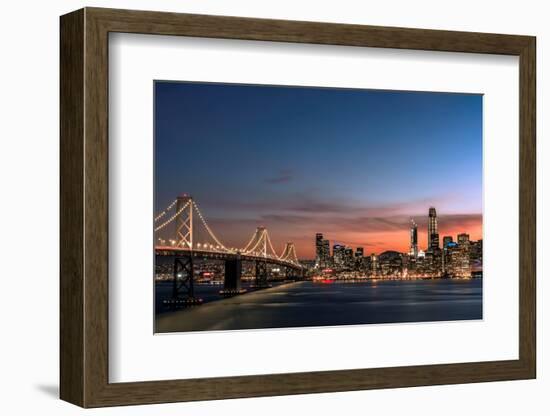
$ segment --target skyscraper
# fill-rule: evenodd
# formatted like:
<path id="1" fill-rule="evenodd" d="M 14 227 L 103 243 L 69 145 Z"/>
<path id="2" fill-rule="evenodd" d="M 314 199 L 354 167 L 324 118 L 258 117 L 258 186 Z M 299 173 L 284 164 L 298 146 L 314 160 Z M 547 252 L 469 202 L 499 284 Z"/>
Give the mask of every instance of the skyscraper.
<path id="1" fill-rule="evenodd" d="M 330 243 L 328 239 L 323 239 L 322 242 L 322 267 L 328 267 L 331 265 L 330 248 Z"/>
<path id="2" fill-rule="evenodd" d="M 317 233 L 315 238 L 316 252 L 315 266 L 318 268 L 323 268 L 328 266 L 330 262 L 330 245 L 329 240 L 324 239 L 322 233 Z"/>
<path id="3" fill-rule="evenodd" d="M 322 258 L 323 250 L 323 234 L 321 233 L 317 233 L 315 238 L 316 256 L 315 266 L 318 268 L 321 267 Z"/>
<path id="4" fill-rule="evenodd" d="M 483 248 L 482 244 L 484 240 L 470 241 L 470 259 L 474 261 L 482 261 Z"/>
<path id="5" fill-rule="evenodd" d="M 353 249 L 350 247 L 345 247 L 344 252 L 344 264 L 346 268 L 352 268 L 354 264 L 354 256 Z"/>
<path id="6" fill-rule="evenodd" d="M 370 259 L 371 257 L 370 265 L 371 263 L 371 271 L 373 275 L 376 275 L 378 272 L 378 258 L 375 253 L 372 253 Z"/>
<path id="7" fill-rule="evenodd" d="M 469 239 L 469 234 L 463 233 L 457 235 L 457 241 L 459 245 L 464 244 L 462 245 L 469 244 L 470 240 Z"/>
<path id="8" fill-rule="evenodd" d="M 439 238 L 437 220 L 436 208 L 430 206 L 429 210 L 428 233 L 428 250 L 434 251 L 432 250 L 439 248 Z"/>
<path id="9" fill-rule="evenodd" d="M 470 265 L 472 272 L 478 274 L 482 271 L 483 255 L 483 242 L 481 239 L 476 241 L 470 241 Z"/>
<path id="10" fill-rule="evenodd" d="M 463 234 L 458 234 L 457 239 L 459 252 L 458 265 L 458 275 L 461 277 L 471 277 L 470 262 L 470 244 L 469 235 L 465 233 L 461 233 Z"/>
<path id="11" fill-rule="evenodd" d="M 366 260 L 364 256 L 364 248 L 360 246 L 358 246 L 357 248 L 356 246 L 355 257 L 355 269 L 363 269 L 363 268 L 365 264 Z"/>
<path id="12" fill-rule="evenodd" d="M 442 261 L 442 269 L 443 273 L 449 273 L 449 266 L 451 255 L 451 251 L 450 246 L 454 245 L 452 236 L 444 236 L 443 238 Z"/>
<path id="13" fill-rule="evenodd" d="M 411 219 L 410 236 L 410 255 L 415 258 L 417 257 L 418 253 L 418 234 L 417 225 L 413 219 Z"/>
<path id="14" fill-rule="evenodd" d="M 336 267 L 343 267 L 345 263 L 345 246 L 340 244 L 334 244 L 333 247 L 333 251 L 334 263 Z"/>

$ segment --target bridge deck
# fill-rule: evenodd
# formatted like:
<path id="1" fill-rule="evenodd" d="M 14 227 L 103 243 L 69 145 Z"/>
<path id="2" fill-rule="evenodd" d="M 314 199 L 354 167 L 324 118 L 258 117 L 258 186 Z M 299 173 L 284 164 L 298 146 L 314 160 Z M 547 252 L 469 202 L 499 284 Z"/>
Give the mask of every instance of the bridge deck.
<path id="1" fill-rule="evenodd" d="M 303 268 L 301 264 L 268 256 L 265 257 L 252 254 L 248 254 L 228 252 L 207 250 L 196 250 L 190 251 L 190 250 L 171 247 L 157 247 L 155 249 L 155 254 L 158 256 L 186 256 L 191 255 L 194 257 L 216 260 L 236 259 L 238 258 L 243 261 L 264 261 L 271 264 L 275 264 L 298 269 Z"/>

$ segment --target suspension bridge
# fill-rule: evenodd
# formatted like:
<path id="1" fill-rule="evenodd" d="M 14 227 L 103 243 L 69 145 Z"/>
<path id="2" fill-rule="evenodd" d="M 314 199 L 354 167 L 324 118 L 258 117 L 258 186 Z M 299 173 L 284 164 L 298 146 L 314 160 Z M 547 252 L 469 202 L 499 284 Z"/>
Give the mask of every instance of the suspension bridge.
<path id="1" fill-rule="evenodd" d="M 268 287 L 269 272 L 268 265 L 277 265 L 284 269 L 286 278 L 303 276 L 304 268 L 298 261 L 295 247 L 292 242 L 287 242 L 280 255 L 276 252 L 266 227 L 258 226 L 247 243 L 243 248 L 227 247 L 216 235 L 208 224 L 198 206 L 190 195 L 185 194 L 178 197 L 154 218 L 155 243 L 155 253 L 158 265 L 160 258 L 173 260 L 171 264 L 173 277 L 172 305 L 200 304 L 201 300 L 195 297 L 194 288 L 196 260 L 215 260 L 224 262 L 224 288 L 220 293 L 227 296 L 243 293 L 241 286 L 242 262 L 253 262 L 255 266 L 255 286 L 259 288 Z"/>

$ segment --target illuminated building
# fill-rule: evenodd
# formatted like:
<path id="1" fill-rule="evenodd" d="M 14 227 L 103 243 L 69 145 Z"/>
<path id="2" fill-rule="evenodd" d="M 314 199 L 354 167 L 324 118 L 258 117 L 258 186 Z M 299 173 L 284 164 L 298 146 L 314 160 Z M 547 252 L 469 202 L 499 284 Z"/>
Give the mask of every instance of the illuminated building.
<path id="1" fill-rule="evenodd" d="M 409 254 L 406 262 L 404 262 L 404 268 L 406 267 L 409 274 L 415 274 L 417 270 L 418 258 L 418 256 L 413 256 L 410 252 Z"/>
<path id="2" fill-rule="evenodd" d="M 346 247 L 344 250 L 344 266 L 347 268 L 353 268 L 354 264 L 354 256 L 353 249 L 349 247 Z"/>
<path id="3" fill-rule="evenodd" d="M 315 264 L 317 268 L 323 268 L 328 266 L 330 262 L 330 245 L 329 241 L 324 239 L 322 233 L 317 233 L 315 241 L 316 247 L 316 260 Z"/>
<path id="4" fill-rule="evenodd" d="M 468 234 L 462 233 L 457 236 L 457 241 L 459 249 L 460 254 L 459 265 L 459 270 L 456 271 L 460 277 L 471 277 L 470 262 L 470 242 Z"/>
<path id="5" fill-rule="evenodd" d="M 479 240 L 470 242 L 470 260 L 473 261 L 477 261 L 481 263 L 482 262 L 483 252 L 483 240 Z"/>
<path id="6" fill-rule="evenodd" d="M 343 267 L 345 264 L 345 245 L 336 244 L 334 245 L 333 246 L 333 255 L 334 265 L 337 267 Z"/>
<path id="7" fill-rule="evenodd" d="M 380 270 L 383 276 L 392 276 L 396 277 L 401 275 L 402 271 L 403 263 L 402 258 L 402 254 L 398 252 L 389 250 L 382 253 L 378 256 L 378 261 Z"/>
<path id="8" fill-rule="evenodd" d="M 439 239 L 437 219 L 436 209 L 433 207 L 429 208 L 428 231 L 428 250 L 432 251 L 437 248 L 439 248 Z"/>
<path id="9" fill-rule="evenodd" d="M 444 250 L 443 254 L 444 262 L 444 269 L 445 275 L 455 278 L 467 278 L 471 277 L 470 250 L 470 246 L 469 235 L 464 233 L 457 236 L 457 242 L 449 241 L 444 245 Z"/>
<path id="10" fill-rule="evenodd" d="M 415 258 L 418 256 L 418 234 L 417 225 L 413 219 L 411 219 L 410 234 L 410 256 L 411 256 Z"/>
<path id="11" fill-rule="evenodd" d="M 321 233 L 317 233 L 316 236 L 315 240 L 316 252 L 316 266 L 317 268 L 322 267 L 321 264 L 322 254 L 322 250 L 323 234 Z"/>
<path id="12" fill-rule="evenodd" d="M 323 263 L 322 267 L 329 267 L 332 263 L 330 255 L 330 244 L 329 240 L 325 239 L 322 242 L 322 257 Z"/>
<path id="13" fill-rule="evenodd" d="M 464 233 L 457 235 L 457 242 L 459 245 L 463 244 L 469 244 L 470 240 L 469 239 L 469 235 L 465 233 Z"/>
<path id="14" fill-rule="evenodd" d="M 377 254 L 372 253 L 370 257 L 370 262 L 371 270 L 372 274 L 377 275 L 378 271 L 378 259 L 376 255 Z"/>
<path id="15" fill-rule="evenodd" d="M 449 242 L 445 248 L 445 274 L 450 277 L 456 277 L 460 274 L 461 256 L 460 250 L 458 244 L 455 242 Z"/>
<path id="16" fill-rule="evenodd" d="M 483 256 L 483 240 L 479 240 L 470 242 L 470 267 L 472 274 L 480 278 L 482 274 Z"/>
<path id="17" fill-rule="evenodd" d="M 415 260 L 414 259 L 411 263 L 411 258 L 408 254 L 405 254 L 401 256 L 402 262 L 402 266 L 401 275 L 403 276 L 407 276 L 409 268 L 415 269 L 414 268 L 415 264 Z M 411 264 L 412 264 L 414 263 L 414 264 L 411 268 Z"/>
<path id="18" fill-rule="evenodd" d="M 366 260 L 364 256 L 364 248 L 362 247 L 357 247 L 355 253 L 355 270 L 360 270 L 364 269 L 366 264 Z"/>
<path id="19" fill-rule="evenodd" d="M 448 266 L 450 262 L 450 254 L 449 245 L 453 244 L 453 240 L 452 236 L 444 236 L 443 239 L 442 261 L 442 270 L 445 275 L 449 274 L 448 270 Z"/>

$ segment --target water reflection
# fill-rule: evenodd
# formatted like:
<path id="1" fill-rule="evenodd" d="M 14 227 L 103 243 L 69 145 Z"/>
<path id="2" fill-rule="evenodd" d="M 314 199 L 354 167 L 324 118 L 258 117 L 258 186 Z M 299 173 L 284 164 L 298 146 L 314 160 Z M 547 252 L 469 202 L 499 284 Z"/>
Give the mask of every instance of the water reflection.
<path id="1" fill-rule="evenodd" d="M 482 279 L 469 280 L 380 281 L 372 282 L 323 284 L 311 282 L 299 282 L 263 290 L 219 301 L 219 286 L 196 285 L 197 294 L 210 303 L 187 310 L 158 314 L 157 323 L 158 332 L 223 329 L 243 329 L 318 326 L 356 324 L 437 321 L 482 319 Z M 157 285 L 157 305 L 171 295 L 170 284 Z M 157 306 L 157 313 L 162 310 Z"/>

